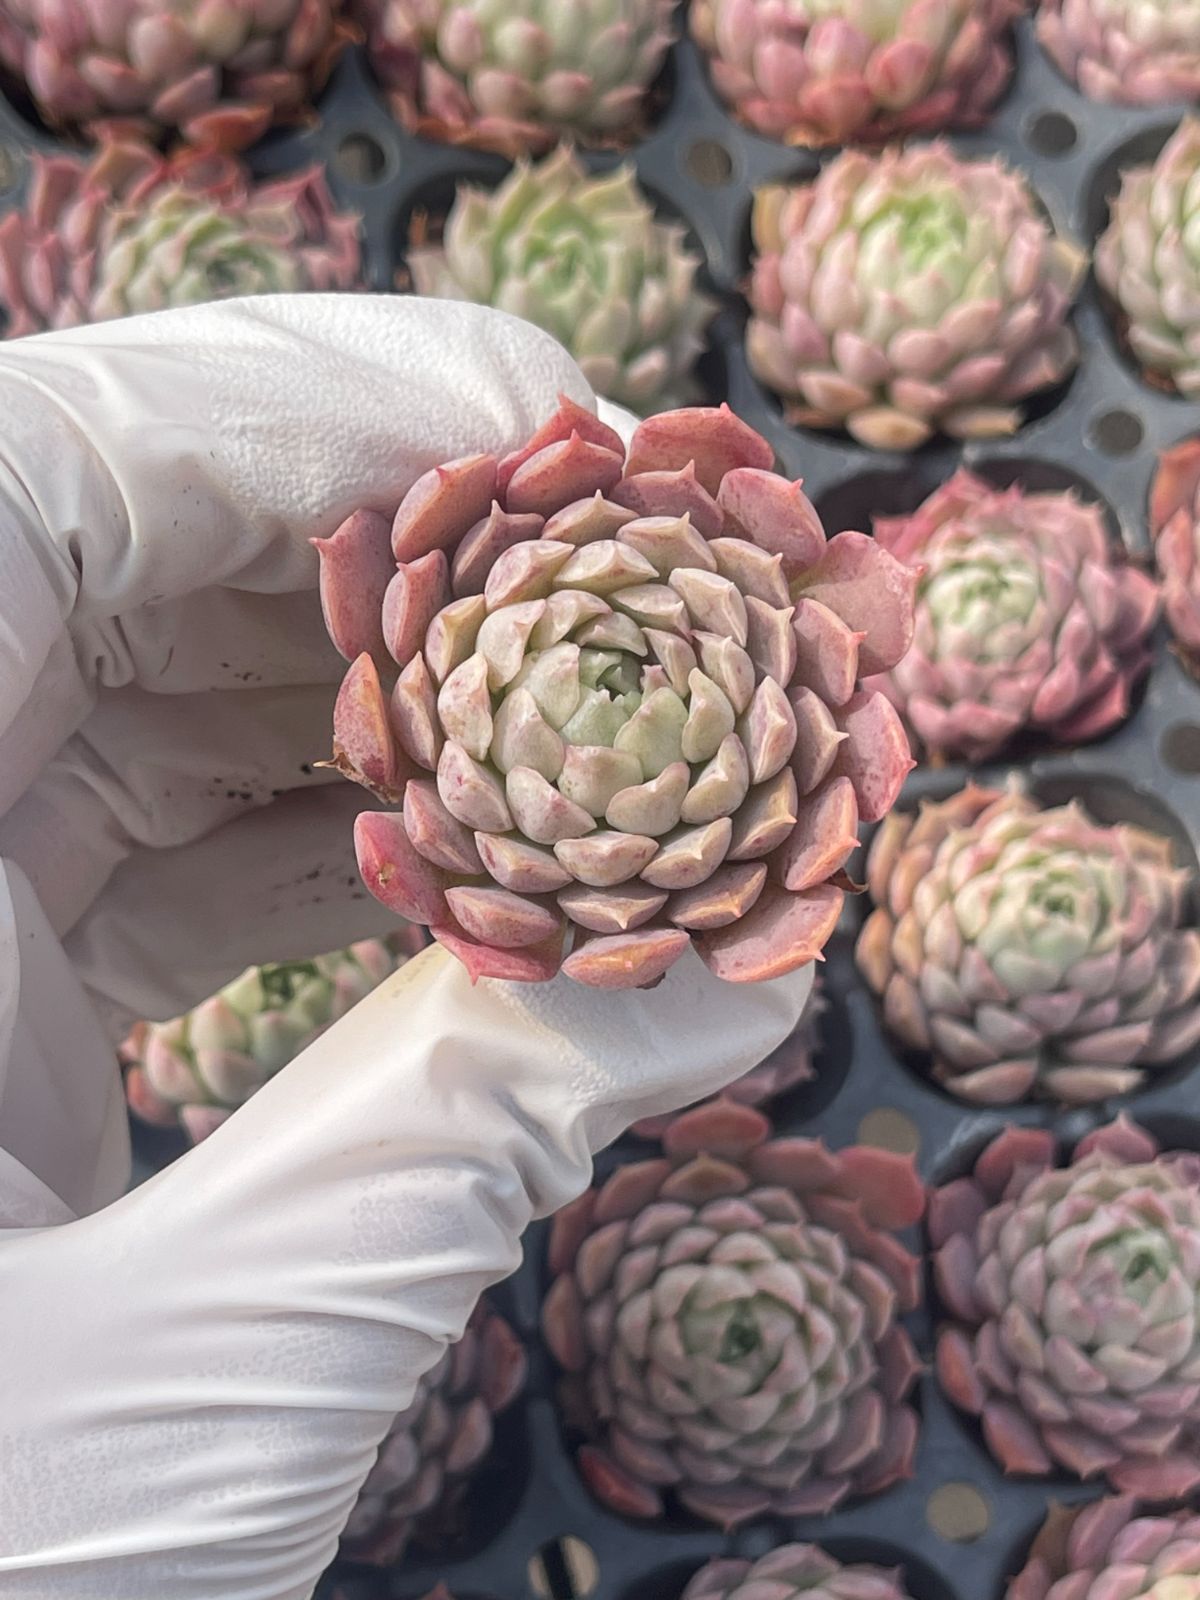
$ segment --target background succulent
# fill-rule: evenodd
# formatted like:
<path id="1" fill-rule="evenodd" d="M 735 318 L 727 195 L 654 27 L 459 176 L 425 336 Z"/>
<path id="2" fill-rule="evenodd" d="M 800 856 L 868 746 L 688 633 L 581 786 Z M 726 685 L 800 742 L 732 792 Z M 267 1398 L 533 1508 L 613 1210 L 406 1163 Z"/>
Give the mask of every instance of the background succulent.
<path id="1" fill-rule="evenodd" d="M 1130 1600 L 1189 1600 L 1200 1591 L 1200 1515 L 1184 1510 L 1173 1512 L 1142 1512 L 1133 1496 L 1111 1496 L 1081 1507 L 1053 1505 L 1021 1572 L 1010 1582 L 1004 1600 L 1104 1600 L 1117 1573 Z"/>
<path id="2" fill-rule="evenodd" d="M 493 1446 L 494 1421 L 523 1389 L 528 1369 L 524 1347 L 507 1322 L 484 1301 L 477 1307 L 463 1337 L 420 1382 L 411 1405 L 396 1418 L 363 1485 L 341 1538 L 340 1554 L 350 1560 L 388 1567 L 401 1560 L 410 1540 L 442 1538 L 475 1472 L 482 1466 Z"/>
<path id="3" fill-rule="evenodd" d="M 715 1558 L 698 1571 L 685 1588 L 680 1600 L 909 1600 L 898 1572 L 863 1563 L 843 1564 L 816 1545 L 795 1543 L 782 1545 L 755 1561 Z"/>
<path id="4" fill-rule="evenodd" d="M 510 155 L 544 152 L 565 135 L 586 142 L 628 142 L 643 118 L 647 90 L 658 73 L 672 37 L 673 0 L 520 0 L 358 0 L 372 64 L 402 124 L 433 138 L 491 148 Z"/>
<path id="5" fill-rule="evenodd" d="M 936 1365 L 940 1383 L 954 1402 L 980 1419 L 987 1444 L 1007 1473 L 1046 1474 L 1064 1468 L 1086 1478 L 1103 1476 L 1117 1489 L 1158 1501 L 1179 1497 L 1200 1486 L 1200 1156 L 1162 1153 L 1148 1132 L 1123 1119 L 1083 1139 L 1068 1166 L 1055 1166 L 1055 1138 L 1046 1130 L 1009 1128 L 985 1149 L 970 1174 L 932 1193 L 928 1221 L 937 1291 L 950 1322 L 937 1339 Z M 1090 1591 L 1078 1577 L 1067 1593 L 1082 1600 Z M 1148 1594 L 1124 1577 L 1123 1595 Z"/>
<path id="6" fill-rule="evenodd" d="M 924 802 L 917 813 L 893 814 L 876 833 L 868 857 L 868 886 L 876 905 L 858 937 L 857 956 L 862 975 L 882 1000 L 885 1021 L 904 1046 L 932 1054 L 934 1077 L 964 1099 L 1000 1105 L 1037 1093 L 1075 1104 L 1138 1088 L 1149 1068 L 1173 1059 L 1200 1040 L 1200 931 L 1181 925 L 1189 873 L 1172 865 L 1169 840 L 1132 826 L 1096 824 L 1078 802 L 1043 810 L 1015 784 L 1004 791 L 971 785 L 941 802 Z"/>
<path id="7" fill-rule="evenodd" d="M 351 663 L 334 712 L 335 765 L 404 811 L 363 812 L 355 825 L 359 865 L 370 892 L 403 917 L 425 924 L 476 973 L 535 981 L 558 971 L 602 988 L 654 983 L 691 943 L 716 975 L 737 983 L 780 974 L 813 960 L 834 927 L 843 897 L 841 869 L 856 843 L 856 823 L 883 815 L 911 766 L 906 739 L 886 696 L 856 691 L 856 676 L 891 666 L 910 642 L 913 574 L 862 533 L 844 533 L 829 542 L 801 489 L 772 473 L 773 449 L 726 408 L 671 411 L 641 424 L 629 447 L 593 416 L 568 401 L 522 450 L 500 462 L 483 455 L 436 467 L 409 490 L 393 521 L 360 510 L 321 546 L 324 613 L 334 642 Z M 389 696 L 379 676 L 400 672 Z"/>
<path id="8" fill-rule="evenodd" d="M 1200 659 L 1200 440 L 1188 440 L 1162 453 L 1151 493 L 1150 523 L 1158 569 L 1161 576 L 1164 609 L 1178 646 L 1194 672 Z"/>
<path id="9" fill-rule="evenodd" d="M 663 1158 L 626 1166 L 555 1216 L 549 1245 L 553 1282 L 542 1313 L 545 1337 L 565 1373 L 566 1414 L 589 1436 L 577 1459 L 592 1492 L 613 1509 L 630 1517 L 657 1517 L 669 1492 L 692 1513 L 729 1528 L 759 1514 L 797 1515 L 827 1512 L 849 1494 L 874 1494 L 909 1474 L 919 1425 L 906 1400 L 920 1363 L 898 1316 L 918 1304 L 920 1267 L 892 1232 L 919 1219 L 925 1197 L 909 1160 L 863 1146 L 834 1154 L 809 1139 L 767 1140 L 767 1120 L 750 1108 L 721 1101 L 683 1114 L 666 1134 Z"/>
<path id="10" fill-rule="evenodd" d="M 341 17 L 341 0 L 125 0 L 121 5 L 85 0 L 0 0 L 0 61 L 23 79 L 42 117 L 54 128 L 79 129 L 93 139 L 106 132 L 135 133 L 153 140 L 176 137 L 206 148 L 236 150 L 250 145 L 275 122 L 295 119 L 306 111 L 349 36 Z"/>
<path id="11" fill-rule="evenodd" d="M 442 244 L 410 249 L 409 264 L 418 293 L 493 305 L 542 326 L 572 353 L 594 391 L 641 414 L 681 401 L 694 386 L 689 377 L 716 305 L 694 282 L 701 258 L 685 246 L 683 226 L 657 220 L 630 166 L 592 178 L 566 146 L 537 166 L 521 163 L 493 195 L 477 189 L 461 189 L 448 218 Z"/>
<path id="12" fill-rule="evenodd" d="M 1095 271 L 1098 282 L 1116 304 L 1120 331 L 1148 378 L 1189 398 L 1200 398 L 1200 118 L 1185 118 L 1152 164 L 1124 171 L 1119 191 L 1111 203 L 1110 222 L 1095 246 Z"/>
<path id="13" fill-rule="evenodd" d="M 1019 8 L 1014 0 L 771 0 L 696 0 L 689 13 L 693 36 L 709 56 L 713 83 L 738 116 L 761 134 L 793 144 L 827 145 L 980 125 L 1007 82 L 1013 67 L 1006 32 Z"/>
<path id="14" fill-rule="evenodd" d="M 68 156 L 36 157 L 26 205 L 0 218 L 0 305 L 9 337 L 244 294 L 353 288 L 360 279 L 358 218 L 337 211 L 319 167 L 260 186 L 232 158 L 192 153 L 166 160 L 139 143 L 113 142 L 87 162 Z"/>
<path id="15" fill-rule="evenodd" d="M 188 1013 L 164 1023 L 139 1023 L 121 1050 L 127 1066 L 126 1091 L 131 1108 L 146 1121 L 161 1126 L 181 1125 L 194 1142 L 206 1137 L 280 1069 L 420 948 L 424 942 L 419 930 L 407 930 L 391 941 L 366 940 L 309 961 L 291 961 L 253 966 Z"/>
<path id="16" fill-rule="evenodd" d="M 1093 100 L 1129 105 L 1157 106 L 1174 101 L 1194 101 L 1200 94 L 1200 10 L 1194 3 L 1141 5 L 1134 0 L 1039 0 L 1036 19 L 1037 36 L 1045 50 L 1065 76 Z"/>
<path id="17" fill-rule="evenodd" d="M 918 572 L 913 646 L 891 670 L 868 683 L 888 694 L 928 753 L 982 761 L 1026 730 L 1058 741 L 1072 744 L 1104 733 L 1127 717 L 1132 689 L 1150 666 L 1149 636 L 1159 608 L 1153 579 L 1112 555 L 1102 512 L 1069 493 L 1026 493 L 1018 484 L 1002 491 L 962 469 L 909 516 L 875 519 L 875 539 Z"/>
<path id="18" fill-rule="evenodd" d="M 1051 230 L 1021 178 L 996 159 L 961 161 L 945 143 L 870 153 L 847 149 L 807 185 L 770 185 L 756 192 L 753 213 L 754 268 L 749 288 L 748 360 L 759 379 L 789 402 L 789 416 L 803 425 L 846 428 L 862 444 L 881 449 L 912 450 L 938 430 L 965 439 L 1012 433 L 1022 418 L 1018 402 L 1066 377 L 1077 361 L 1077 343 L 1067 317 L 1086 262 L 1080 249 Z"/>
<path id="19" fill-rule="evenodd" d="M 813 1057 L 818 1045 L 821 1018 L 826 1009 L 826 1003 L 821 991 L 821 979 L 817 976 L 799 1023 L 788 1038 L 748 1073 L 725 1088 L 718 1097 L 743 1105 L 767 1107 L 780 1096 L 815 1076 Z M 646 1139 L 660 1139 L 674 1120 L 676 1112 L 641 1119 L 629 1130 L 637 1136 Z"/>

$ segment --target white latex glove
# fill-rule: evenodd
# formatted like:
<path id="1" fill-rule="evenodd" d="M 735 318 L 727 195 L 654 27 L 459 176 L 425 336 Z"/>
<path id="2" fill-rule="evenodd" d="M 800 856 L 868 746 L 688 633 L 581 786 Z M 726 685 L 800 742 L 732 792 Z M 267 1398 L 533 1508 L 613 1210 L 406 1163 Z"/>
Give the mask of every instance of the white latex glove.
<path id="1" fill-rule="evenodd" d="M 590 404 L 581 375 L 546 335 L 494 313 L 428 301 L 304 296 L 201 308 L 0 346 L 0 1229 L 0 1597 L 269 1600 L 310 1594 L 391 1418 L 466 1320 L 478 1293 L 517 1265 L 523 1228 L 585 1187 L 592 1154 L 636 1117 L 688 1101 L 747 1070 L 795 1026 L 810 974 L 746 989 L 719 984 L 692 956 L 649 993 L 605 995 L 560 979 L 541 988 L 469 982 L 453 957 L 427 951 L 334 1027 L 199 1148 L 121 1200 L 129 1155 L 111 1043 L 132 1014 L 167 1015 L 195 1001 L 248 960 L 312 954 L 386 925 L 358 887 L 349 839 L 357 792 L 316 785 L 306 766 L 324 751 L 339 662 L 323 639 L 309 544 L 365 499 L 390 512 L 413 480 L 439 458 L 516 446 L 551 412 L 559 389 Z"/>

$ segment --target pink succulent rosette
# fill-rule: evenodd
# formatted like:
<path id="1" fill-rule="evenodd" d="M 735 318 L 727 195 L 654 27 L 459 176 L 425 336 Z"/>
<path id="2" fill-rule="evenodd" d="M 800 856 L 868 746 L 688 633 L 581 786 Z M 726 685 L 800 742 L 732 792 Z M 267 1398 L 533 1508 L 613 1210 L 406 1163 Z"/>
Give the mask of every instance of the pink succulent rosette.
<path id="1" fill-rule="evenodd" d="M 23 79 L 41 114 L 52 127 L 83 131 L 91 139 L 132 134 L 155 141 L 175 136 L 204 149 L 240 150 L 255 142 L 273 124 L 303 117 L 351 34 L 342 17 L 340 0 L 121 0 L 0 0 L 0 61 Z"/>
<path id="2" fill-rule="evenodd" d="M 1114 1600 L 1115 1592 L 1132 1600 L 1193 1600 L 1200 1592 L 1200 1516 L 1191 1510 L 1143 1511 L 1133 1496 L 1110 1496 L 1087 1505 L 1068 1507 L 1053 1504 L 1020 1573 L 1010 1581 L 1004 1600 Z"/>
<path id="3" fill-rule="evenodd" d="M 561 971 L 588 985 L 623 989 L 655 983 L 692 943 L 715 976 L 737 983 L 779 976 L 814 960 L 835 926 L 858 823 L 885 815 L 912 763 L 900 721 L 885 694 L 859 689 L 858 677 L 891 667 L 910 643 L 914 574 L 866 535 L 847 531 L 828 541 L 802 490 L 772 472 L 772 447 L 726 408 L 668 412 L 640 425 L 629 447 L 591 414 L 568 402 L 523 448 L 500 462 L 484 454 L 438 466 L 413 485 L 392 520 L 364 508 L 320 544 L 322 600 L 331 637 L 351 664 L 334 710 L 334 764 L 395 808 L 361 814 L 355 827 L 359 866 L 370 892 L 400 916 L 425 925 L 477 975 L 536 982 Z"/>
<path id="4" fill-rule="evenodd" d="M 8 338 L 244 294 L 350 289 L 360 284 L 359 218 L 337 210 L 320 167 L 261 185 L 232 157 L 188 151 L 166 158 L 137 141 L 109 141 L 88 161 L 73 156 L 33 157 L 31 187 L 25 205 L 0 219 L 0 305 Z"/>
<path id="5" fill-rule="evenodd" d="M 1200 98 L 1200 16 L 1193 5 L 1143 7 L 1134 0 L 1039 0 L 1036 10 L 1036 31 L 1039 42 L 1064 76 L 1092 100 L 1119 105 L 1157 107 Z"/>
<path id="6" fill-rule="evenodd" d="M 689 11 L 692 34 L 709 56 L 714 86 L 739 117 L 760 134 L 793 144 L 818 146 L 878 140 L 982 125 L 1011 76 L 1012 57 L 1006 34 L 1021 6 L 1014 0 L 846 0 L 832 4 L 810 0 L 696 0 Z"/>
<path id="7" fill-rule="evenodd" d="M 899 1571 L 859 1562 L 842 1564 L 818 1545 L 791 1543 L 780 1545 L 756 1560 L 718 1557 L 711 1560 L 692 1577 L 679 1600 L 911 1600 Z"/>
<path id="8" fill-rule="evenodd" d="M 1150 577 L 1112 554 L 1101 510 L 1066 493 L 1029 493 L 1016 485 L 1002 491 L 962 469 L 909 516 L 875 520 L 875 539 L 918 573 L 913 647 L 890 671 L 868 682 L 888 695 L 928 754 L 983 762 L 1025 731 L 1068 745 L 1098 737 L 1127 718 L 1133 689 L 1151 665 L 1149 639 L 1158 611 L 1157 587 Z"/>
<path id="9" fill-rule="evenodd" d="M 720 1101 L 682 1114 L 669 1128 L 661 1158 L 626 1166 L 555 1215 L 548 1262 L 554 1278 L 543 1307 L 543 1332 L 565 1375 L 563 1395 L 568 1420 L 587 1436 L 577 1462 L 592 1491 L 609 1507 L 632 1518 L 658 1518 L 670 1493 L 686 1509 L 727 1529 L 760 1515 L 826 1514 L 850 1495 L 877 1493 L 910 1475 L 919 1428 L 908 1398 L 921 1363 L 899 1317 L 920 1303 L 921 1267 L 895 1235 L 922 1216 L 925 1196 L 910 1159 L 865 1146 L 832 1152 L 816 1139 L 770 1139 L 768 1120 L 751 1108 Z"/>
<path id="10" fill-rule="evenodd" d="M 1180 443 L 1162 454 L 1151 493 L 1150 520 L 1156 560 L 1161 579 L 1164 611 L 1181 652 L 1194 672 L 1200 659 L 1200 438 Z"/>
<path id="11" fill-rule="evenodd" d="M 413 1537 L 435 1536 L 440 1524 L 453 1515 L 469 1488 L 471 1477 L 484 1463 L 493 1445 L 495 1419 L 512 1404 L 525 1386 L 528 1364 L 525 1348 L 509 1323 L 484 1300 L 477 1306 L 463 1336 L 420 1381 L 411 1404 L 393 1420 L 343 1531 L 338 1553 L 344 1558 L 376 1566 L 391 1566 L 400 1561 Z"/>
<path id="12" fill-rule="evenodd" d="M 791 1035 L 761 1062 L 742 1077 L 726 1087 L 718 1097 L 751 1107 L 766 1107 L 790 1090 L 810 1081 L 815 1075 L 813 1057 L 817 1048 L 820 1020 L 827 1006 L 818 976 L 799 1022 Z M 659 1141 L 678 1113 L 667 1113 L 641 1119 L 629 1129 L 636 1137 Z"/>
<path id="13" fill-rule="evenodd" d="M 1183 1152 L 1163 1153 L 1148 1131 L 1123 1118 L 1081 1140 L 1068 1164 L 1058 1164 L 1054 1135 L 1045 1130 L 1009 1127 L 979 1156 L 971 1173 L 933 1192 L 927 1213 L 935 1282 L 948 1322 L 937 1339 L 936 1368 L 942 1387 L 956 1404 L 980 1419 L 987 1445 L 1008 1473 L 1042 1475 L 1065 1469 L 1086 1479 L 1103 1477 L 1117 1490 L 1156 1501 L 1178 1498 L 1200 1487 L 1200 1156 Z M 1072 1598 L 1092 1592 L 1081 1584 L 1066 1591 Z"/>

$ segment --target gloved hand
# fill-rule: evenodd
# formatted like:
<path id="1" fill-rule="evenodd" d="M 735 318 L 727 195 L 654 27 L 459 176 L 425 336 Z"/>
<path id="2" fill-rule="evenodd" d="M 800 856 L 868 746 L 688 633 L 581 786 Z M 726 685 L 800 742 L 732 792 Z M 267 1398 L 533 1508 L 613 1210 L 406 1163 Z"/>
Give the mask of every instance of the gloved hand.
<path id="1" fill-rule="evenodd" d="M 438 459 L 516 446 L 552 410 L 558 390 L 591 404 L 579 371 L 545 335 L 493 312 L 420 300 L 302 296 L 200 308 L 0 346 L 0 1559 L 0 1597 L 279 1600 L 311 1593 L 390 1419 L 466 1321 L 478 1292 L 516 1267 L 523 1228 L 585 1187 L 592 1154 L 635 1118 L 694 1099 L 747 1070 L 795 1026 L 811 975 L 746 988 L 721 985 L 690 956 L 654 991 L 613 996 L 559 980 L 541 987 L 469 982 L 455 959 L 435 949 L 411 962 L 272 1081 L 200 1147 L 122 1199 L 129 1158 L 112 1045 L 132 1016 L 178 1013 L 251 960 L 309 955 L 388 925 L 359 887 L 350 844 L 352 814 L 370 799 L 309 769 L 324 752 L 340 662 L 323 639 L 309 536 L 328 534 L 364 498 L 390 513 L 412 481 Z"/>

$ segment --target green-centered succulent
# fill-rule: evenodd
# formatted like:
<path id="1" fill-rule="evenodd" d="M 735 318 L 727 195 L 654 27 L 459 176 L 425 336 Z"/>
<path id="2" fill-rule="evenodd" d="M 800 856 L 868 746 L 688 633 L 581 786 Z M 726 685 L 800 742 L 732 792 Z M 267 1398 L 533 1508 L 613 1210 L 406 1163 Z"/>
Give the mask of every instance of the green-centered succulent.
<path id="1" fill-rule="evenodd" d="M 783 1544 L 757 1560 L 734 1558 L 714 1558 L 696 1573 L 683 1592 L 680 1600 L 910 1600 L 897 1571 L 858 1562 L 843 1564 L 815 1544 Z"/>
<path id="2" fill-rule="evenodd" d="M 680 403 L 692 386 L 688 379 L 716 305 L 694 283 L 701 258 L 686 246 L 683 226 L 658 220 L 629 166 L 591 178 L 569 148 L 562 147 L 537 166 L 522 162 L 493 195 L 474 188 L 461 189 L 449 215 L 441 245 L 414 248 L 408 257 L 416 289 L 424 295 L 466 299 L 502 309 L 545 328 L 574 356 L 595 392 L 641 413 Z"/>

